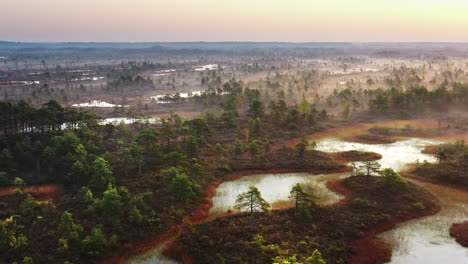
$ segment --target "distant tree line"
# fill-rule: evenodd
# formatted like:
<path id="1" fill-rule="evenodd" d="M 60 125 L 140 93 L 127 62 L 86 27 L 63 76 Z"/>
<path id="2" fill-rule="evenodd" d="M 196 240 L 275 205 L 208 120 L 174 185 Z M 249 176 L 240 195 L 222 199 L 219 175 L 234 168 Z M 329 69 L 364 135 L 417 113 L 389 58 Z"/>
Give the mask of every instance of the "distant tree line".
<path id="1" fill-rule="evenodd" d="M 58 102 L 51 100 L 42 107 L 40 108 L 36 108 L 23 101 L 16 104 L 9 102 L 0 102 L 0 133 L 6 134 L 19 131 L 27 133 L 38 132 L 43 132 L 47 130 L 61 130 L 66 126 L 72 129 L 76 129 L 80 123 L 85 122 L 96 117 L 93 112 L 80 112 L 73 108 L 63 108 Z"/>

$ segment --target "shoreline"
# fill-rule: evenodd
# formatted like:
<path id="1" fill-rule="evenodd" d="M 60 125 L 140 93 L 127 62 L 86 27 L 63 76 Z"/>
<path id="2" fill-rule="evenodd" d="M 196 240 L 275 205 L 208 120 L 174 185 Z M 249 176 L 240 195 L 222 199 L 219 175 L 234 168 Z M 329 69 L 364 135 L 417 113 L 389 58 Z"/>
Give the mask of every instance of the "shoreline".
<path id="1" fill-rule="evenodd" d="M 218 186 L 224 182 L 233 181 L 246 176 L 258 174 L 273 174 L 296 173 L 327 174 L 351 172 L 351 168 L 347 166 L 340 169 L 327 170 L 311 169 L 278 169 L 256 170 L 249 170 L 237 172 L 225 176 L 217 180 L 208 186 L 205 191 L 200 205 L 192 213 L 189 220 L 194 226 L 212 220 L 209 216 L 209 211 L 213 205 L 211 200 L 215 193 Z M 125 247 L 120 252 L 116 252 L 113 256 L 104 259 L 98 262 L 102 264 L 123 264 L 132 257 L 146 252 L 158 246 L 165 240 L 174 235 L 181 235 L 177 233 L 182 231 L 184 224 L 180 223 L 171 227 L 163 233 L 150 238 L 144 239 L 140 242 Z M 334 186 L 332 190 L 339 190 L 340 195 L 344 187 L 340 187 Z M 227 213 L 215 217 L 221 217 L 231 214 Z M 172 245 L 168 245 L 166 249 L 170 249 Z M 343 194 L 346 200 L 346 194 Z M 336 204 L 328 205 L 329 206 L 333 206 Z M 340 201 L 335 204 L 341 203 Z M 327 188 L 329 183 L 327 182 Z"/>
<path id="2" fill-rule="evenodd" d="M 393 217 L 387 223 L 382 226 L 366 231 L 362 238 L 349 242 L 350 247 L 358 252 L 351 257 L 351 264 L 359 264 L 374 263 L 377 261 L 390 261 L 392 248 L 376 236 L 380 233 L 390 230 L 400 223 L 421 217 L 436 214 L 441 208 L 439 200 L 431 193 L 432 200 L 434 201 L 434 206 L 431 210 L 405 216 Z M 212 220 L 209 217 L 209 211 L 212 206 L 212 199 L 218 186 L 224 182 L 238 179 L 245 176 L 257 174 L 270 174 L 295 173 L 328 174 L 346 172 L 350 172 L 351 168 L 347 166 L 341 169 L 327 170 L 301 169 L 282 169 L 250 170 L 235 172 L 219 179 L 209 185 L 205 191 L 201 203 L 193 212 L 189 219 L 194 226 Z M 353 135 L 358 134 L 374 126 L 383 125 L 417 124 L 423 127 L 434 127 L 436 121 L 428 119 L 419 119 L 415 120 L 393 120 L 378 122 L 362 123 L 340 127 L 329 128 L 317 133 L 306 136 L 307 141 L 332 136 L 343 139 L 347 138 L 339 135 L 344 131 Z M 130 258 L 143 253 L 157 246 L 166 239 L 182 231 L 183 223 L 173 226 L 163 233 L 151 238 L 145 239 L 124 249 L 124 252 L 118 252 L 116 256 L 107 258 L 100 262 L 104 264 L 111 263 L 117 263 L 122 264 Z M 352 192 L 340 184 L 343 179 L 326 182 L 326 186 L 331 190 L 343 195 L 343 199 L 326 207 L 344 205 L 350 201 L 352 197 Z M 326 153 L 332 160 L 339 163 L 344 162 L 337 156 L 341 153 Z M 284 145 L 289 146 L 293 146 L 302 140 L 302 138 L 298 138 L 287 141 Z M 182 254 L 181 257 L 188 263 L 193 263 L 189 256 Z M 369 259 L 368 253 L 369 249 L 374 252 L 371 259 Z M 168 245 L 165 251 L 168 253 L 172 249 L 172 245 Z M 215 217 L 230 215 L 232 214 L 228 212 Z M 434 138 L 432 135 L 425 138 Z M 405 178 L 408 173 L 404 173 Z"/>
<path id="3" fill-rule="evenodd" d="M 431 178 L 425 177 L 420 176 L 413 173 L 413 170 L 407 170 L 409 171 L 400 172 L 400 176 L 401 175 L 406 178 L 411 179 L 412 179 L 423 182 L 443 186 L 457 190 L 461 191 L 468 192 L 468 187 L 458 185 L 454 184 L 445 183 L 440 181 L 435 180 Z"/>
<path id="4" fill-rule="evenodd" d="M 370 160 L 374 161 L 382 159 L 382 155 L 374 152 L 363 152 L 369 155 L 370 157 L 365 158 L 358 156 L 354 156 L 346 157 L 342 156 L 349 151 L 342 151 L 340 152 L 326 153 L 332 160 L 338 163 L 361 162 L 360 161 Z"/>
<path id="5" fill-rule="evenodd" d="M 391 230 L 401 223 L 426 216 L 434 215 L 440 211 L 441 207 L 439 199 L 434 195 L 428 191 L 434 204 L 430 210 L 426 210 L 416 213 L 405 215 L 391 217 L 386 223 L 379 227 L 372 228 L 364 233 L 363 237 L 349 242 L 348 244 L 355 252 L 351 258 L 350 264 L 366 264 L 385 263 L 390 261 L 392 256 L 392 247 L 384 241 L 376 236 L 379 234 Z"/>
<path id="6" fill-rule="evenodd" d="M 335 179 L 337 180 L 332 180 L 327 182 L 326 185 L 329 189 L 341 195 L 343 195 L 343 199 L 339 201 L 332 204 L 325 205 L 324 207 L 332 207 L 344 205 L 351 201 L 352 195 L 351 191 L 342 185 L 341 186 L 341 182 L 345 179 Z M 186 252 L 180 251 L 182 252 L 178 252 L 182 261 L 183 264 L 196 264 L 196 263 Z M 174 253 L 173 243 L 169 248 L 168 246 L 167 252 L 169 252 L 169 255 Z M 222 217 L 223 215 L 219 216 L 217 217 Z M 285 210 L 283 209 L 277 209 L 280 210 Z"/>
<path id="7" fill-rule="evenodd" d="M 468 221 L 465 221 L 465 222 L 453 224 L 449 231 L 450 231 L 450 235 L 455 238 L 458 243 L 464 247 L 468 247 Z"/>
<path id="8" fill-rule="evenodd" d="M 367 264 L 384 263 L 391 260 L 392 252 L 392 247 L 384 241 L 377 237 L 378 234 L 393 229 L 397 224 L 422 217 L 436 214 L 441 208 L 438 198 L 431 193 L 429 193 L 434 204 L 434 205 L 430 210 L 426 210 L 416 213 L 392 217 L 387 222 L 380 226 L 367 230 L 361 238 L 346 242 L 346 245 L 354 250 L 355 252 L 350 259 L 350 264 Z M 352 191 L 341 184 L 345 179 L 337 179 L 326 182 L 327 188 L 344 196 L 343 199 L 335 203 L 324 206 L 325 207 L 333 207 L 346 205 L 351 201 L 353 196 Z M 181 249 L 174 249 L 172 244 L 167 251 L 170 255 L 174 255 L 176 251 L 184 264 L 192 264 L 196 263 L 187 253 L 178 251 Z"/>

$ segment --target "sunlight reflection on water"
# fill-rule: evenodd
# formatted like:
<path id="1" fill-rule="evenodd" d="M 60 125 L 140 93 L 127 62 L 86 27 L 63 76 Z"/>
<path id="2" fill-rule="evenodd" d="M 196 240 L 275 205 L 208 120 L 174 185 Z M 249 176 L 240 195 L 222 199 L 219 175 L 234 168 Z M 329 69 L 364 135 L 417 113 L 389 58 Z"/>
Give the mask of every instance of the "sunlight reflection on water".
<path id="1" fill-rule="evenodd" d="M 210 215 L 215 215 L 226 212 L 228 210 L 233 210 L 237 196 L 242 193 L 247 191 L 249 186 L 253 185 L 258 188 L 261 193 L 262 197 L 272 205 L 272 209 L 279 209 L 292 207 L 293 203 L 289 195 L 291 189 L 295 184 L 299 183 L 303 185 L 312 187 L 315 195 L 319 198 L 318 203 L 323 204 L 329 204 L 337 202 L 342 199 L 342 196 L 330 190 L 326 186 L 326 182 L 332 179 L 336 179 L 349 176 L 349 174 L 342 173 L 336 174 L 321 174 L 317 175 L 305 173 L 287 173 L 283 174 L 260 174 L 245 176 L 239 179 L 222 183 L 217 189 L 216 193 L 212 200 L 214 205 L 210 210 Z"/>

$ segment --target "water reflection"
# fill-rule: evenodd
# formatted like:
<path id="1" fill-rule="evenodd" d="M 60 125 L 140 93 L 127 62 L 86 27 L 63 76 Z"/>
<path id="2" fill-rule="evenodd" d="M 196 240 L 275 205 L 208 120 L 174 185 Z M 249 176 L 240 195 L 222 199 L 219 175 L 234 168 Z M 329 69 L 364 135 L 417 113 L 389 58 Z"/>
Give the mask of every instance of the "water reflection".
<path id="1" fill-rule="evenodd" d="M 468 193 L 443 186 L 426 183 L 418 183 L 438 196 L 441 202 L 442 209 L 438 214 L 402 223 L 396 228 L 378 235 L 393 247 L 393 255 L 390 263 L 395 264 L 438 264 L 442 263 L 459 264 L 464 264 L 468 263 L 468 249 L 461 246 L 449 235 L 449 230 L 453 223 L 462 222 L 468 220 Z"/>
<path id="2" fill-rule="evenodd" d="M 468 264 L 468 249 L 461 246 L 449 235 L 449 229 L 453 223 L 460 222 L 468 220 L 468 193 L 447 187 L 428 183 L 416 182 L 438 196 L 441 201 L 442 210 L 438 214 L 405 222 L 393 229 L 378 236 L 392 246 L 392 257 L 391 264 L 438 264 L 442 263 L 459 264 Z M 411 138 L 391 144 L 366 144 L 342 141 L 334 138 L 326 138 L 318 142 L 316 149 L 327 152 L 338 152 L 352 150 L 369 151 L 378 153 L 384 156 L 378 162 L 385 168 L 392 168 L 397 171 L 403 170 L 409 163 L 426 161 L 431 162 L 437 161 L 434 156 L 421 153 L 425 146 L 444 143 L 440 141 L 415 138 Z"/>
<path id="3" fill-rule="evenodd" d="M 305 173 L 287 173 L 283 174 L 261 174 L 245 176 L 239 179 L 222 183 L 217 189 L 216 193 L 212 200 L 214 205 L 210 210 L 210 215 L 215 216 L 224 213 L 229 210 L 233 210 L 237 196 L 242 193 L 247 191 L 249 186 L 253 185 L 257 187 L 261 193 L 262 197 L 272 205 L 272 209 L 278 209 L 293 207 L 293 202 L 289 196 L 290 191 L 293 186 L 298 183 L 312 187 L 315 195 L 319 198 L 318 203 L 323 204 L 329 204 L 337 202 L 342 199 L 342 196 L 330 190 L 326 187 L 326 182 L 332 179 L 336 179 L 349 176 L 349 174 L 330 174 L 326 175 L 322 174 L 316 175 Z"/>
<path id="4" fill-rule="evenodd" d="M 234 210 L 234 206 L 238 195 L 247 191 L 249 186 L 254 185 L 258 188 L 261 193 L 263 198 L 271 204 L 273 209 L 291 208 L 294 205 L 292 200 L 289 196 L 290 191 L 293 186 L 298 183 L 313 187 L 315 195 L 319 198 L 318 203 L 323 205 L 330 204 L 340 201 L 343 197 L 327 188 L 326 184 L 329 180 L 342 178 L 350 176 L 346 173 L 330 174 L 318 174 L 318 175 L 306 173 L 285 173 L 283 174 L 260 174 L 245 176 L 233 181 L 223 182 L 217 189 L 215 194 L 212 199 L 213 205 L 209 212 L 209 217 L 214 218 L 230 210 Z M 161 255 L 166 246 L 176 239 L 177 236 L 173 236 L 158 246 L 144 254 L 133 257 L 126 262 L 129 264 L 173 264 L 180 263 Z"/>
<path id="5" fill-rule="evenodd" d="M 378 236 L 384 240 L 392 246 L 393 252 L 391 264 L 438 264 L 442 263 L 459 264 L 468 264 L 468 249 L 464 248 L 449 236 L 449 228 L 453 223 L 468 220 L 468 193 L 443 186 L 420 182 L 415 182 L 429 190 L 440 198 L 443 209 L 438 214 L 405 222 L 393 229 Z M 250 185 L 255 185 L 260 191 L 262 195 L 275 209 L 293 207 L 292 201 L 288 198 L 289 192 L 294 184 L 299 183 L 308 185 L 314 188 L 321 204 L 330 204 L 339 201 L 342 197 L 326 188 L 326 182 L 333 179 L 343 178 L 350 175 L 345 173 L 324 175 L 316 175 L 304 173 L 288 173 L 286 174 L 261 174 L 246 176 L 234 181 L 224 182 L 218 188 L 213 200 L 213 206 L 210 211 L 210 217 L 214 217 L 233 209 L 238 194 L 245 192 Z M 411 138 L 390 144 L 367 144 L 343 141 L 335 138 L 325 138 L 317 141 L 317 150 L 328 152 L 337 152 L 355 150 L 376 152 L 383 156 L 378 162 L 385 168 L 391 168 L 397 171 L 402 171 L 410 163 L 427 161 L 436 162 L 435 156 L 420 153 L 426 146 L 444 143 L 442 141 L 417 138 Z M 131 259 L 126 263 L 157 264 L 172 264 L 177 263 L 162 256 L 161 251 L 170 240 L 143 255 Z"/>
<path id="6" fill-rule="evenodd" d="M 338 152 L 354 150 L 374 152 L 382 155 L 382 159 L 378 160 L 382 167 L 383 168 L 391 168 L 397 171 L 402 171 L 409 163 L 422 162 L 425 160 L 429 162 L 435 162 L 436 158 L 432 155 L 425 154 L 420 152 L 427 146 L 432 145 L 442 144 L 442 141 L 417 138 L 411 138 L 390 144 L 368 144 L 344 141 L 334 138 L 325 138 L 317 142 L 317 150 L 325 152 Z"/>

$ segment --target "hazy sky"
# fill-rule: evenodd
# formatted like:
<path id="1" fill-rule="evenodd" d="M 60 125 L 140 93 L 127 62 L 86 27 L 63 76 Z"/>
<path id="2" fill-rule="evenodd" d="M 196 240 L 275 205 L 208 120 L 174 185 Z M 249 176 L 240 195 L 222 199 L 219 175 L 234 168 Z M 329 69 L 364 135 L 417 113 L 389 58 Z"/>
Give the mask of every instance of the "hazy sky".
<path id="1" fill-rule="evenodd" d="M 0 4 L 0 40 L 27 41 L 298 41 L 448 41 L 468 42 L 468 0 L 17 0 L 9 1 L 3 0 Z"/>

